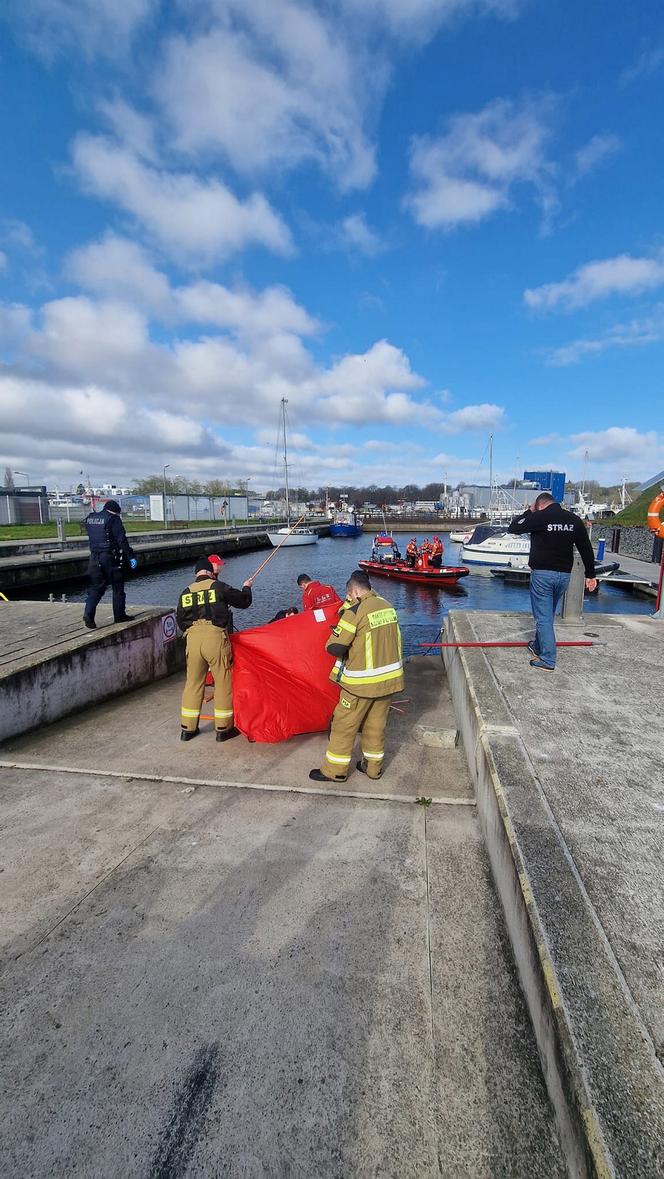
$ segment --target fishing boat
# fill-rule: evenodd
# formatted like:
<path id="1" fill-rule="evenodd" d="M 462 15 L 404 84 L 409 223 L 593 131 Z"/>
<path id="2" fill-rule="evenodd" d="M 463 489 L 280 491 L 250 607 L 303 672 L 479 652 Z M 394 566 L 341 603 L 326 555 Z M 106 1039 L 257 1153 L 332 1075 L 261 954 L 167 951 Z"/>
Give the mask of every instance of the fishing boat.
<path id="1" fill-rule="evenodd" d="M 513 535 L 505 531 L 504 525 L 480 524 L 474 530 L 469 540 L 462 545 L 460 556 L 462 564 L 477 568 L 492 569 L 498 567 L 508 567 L 516 569 L 527 569 L 530 550 L 530 537 L 526 535 Z"/>
<path id="2" fill-rule="evenodd" d="M 334 519 L 330 526 L 330 536 L 334 538 L 355 538 L 359 536 L 363 533 L 363 525 L 354 509 L 346 507 L 335 513 Z"/>
<path id="3" fill-rule="evenodd" d="M 292 547 L 312 544 L 318 542 L 318 533 L 313 529 L 297 525 L 291 528 L 291 518 L 289 484 L 286 415 L 287 398 L 281 398 L 281 414 L 279 432 L 279 439 L 283 435 L 283 457 L 285 488 L 286 516 L 287 524 L 277 530 L 267 531 L 268 538 L 273 547 Z"/>

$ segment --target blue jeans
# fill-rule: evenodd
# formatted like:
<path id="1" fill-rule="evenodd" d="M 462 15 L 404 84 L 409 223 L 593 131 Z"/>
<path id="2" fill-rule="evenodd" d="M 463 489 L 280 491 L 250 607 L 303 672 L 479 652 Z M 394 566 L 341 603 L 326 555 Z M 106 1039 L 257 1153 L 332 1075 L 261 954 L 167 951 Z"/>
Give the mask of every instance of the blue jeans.
<path id="1" fill-rule="evenodd" d="M 538 570 L 532 570 L 530 582 L 531 607 L 536 626 L 534 646 L 540 659 L 550 667 L 556 667 L 556 645 L 554 629 L 554 617 L 559 600 L 568 588 L 571 574 L 550 570 Z"/>

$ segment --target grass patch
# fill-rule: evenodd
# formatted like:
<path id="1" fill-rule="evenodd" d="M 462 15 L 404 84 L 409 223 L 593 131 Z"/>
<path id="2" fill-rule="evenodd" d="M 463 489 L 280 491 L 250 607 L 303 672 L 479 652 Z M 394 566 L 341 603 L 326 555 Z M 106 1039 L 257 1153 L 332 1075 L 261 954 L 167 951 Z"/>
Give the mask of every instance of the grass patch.
<path id="1" fill-rule="evenodd" d="M 628 505 L 624 510 L 611 519 L 611 524 L 619 526 L 646 526 L 648 507 L 659 491 L 659 486 L 654 484 L 643 492 L 633 503 Z"/>
<path id="2" fill-rule="evenodd" d="M 127 534 L 133 534 L 151 531 L 155 532 L 192 529 L 203 529 L 215 532 L 226 526 L 222 522 L 190 521 L 170 523 L 167 531 L 159 521 L 133 520 L 129 518 L 122 518 Z M 8 525 L 0 526 L 0 541 L 21 541 L 57 539 L 57 526 L 55 522 L 44 524 Z M 79 522 L 65 523 L 65 536 L 69 538 L 80 538 L 86 535 Z M 235 524 L 241 525 L 249 523 L 265 523 L 261 521 L 239 521 Z"/>

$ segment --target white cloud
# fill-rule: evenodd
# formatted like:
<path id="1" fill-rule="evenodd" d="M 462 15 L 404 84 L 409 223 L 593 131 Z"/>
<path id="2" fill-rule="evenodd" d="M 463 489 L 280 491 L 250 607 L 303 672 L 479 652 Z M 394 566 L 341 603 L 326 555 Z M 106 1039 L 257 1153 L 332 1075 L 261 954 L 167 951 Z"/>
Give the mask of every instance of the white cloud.
<path id="1" fill-rule="evenodd" d="M 16 250 L 35 256 L 42 252 L 35 239 L 33 232 L 27 224 L 19 219 L 3 218 L 0 222 L 0 241 L 12 252 Z"/>
<path id="2" fill-rule="evenodd" d="M 601 431 L 577 433 L 571 436 L 573 447 L 569 453 L 572 458 L 583 459 L 587 450 L 590 461 L 602 463 L 626 462 L 633 463 L 637 462 L 640 467 L 657 453 L 658 439 L 656 431 L 640 432 L 632 427 L 611 427 Z"/>
<path id="3" fill-rule="evenodd" d="M 563 367 L 577 363 L 586 357 L 599 354 L 614 348 L 623 348 L 644 346 L 664 340 L 664 304 L 657 304 L 648 316 L 636 318 L 624 324 L 615 325 L 597 337 L 581 338 L 551 350 L 548 354 L 547 363 L 557 367 Z"/>
<path id="4" fill-rule="evenodd" d="M 340 224 L 339 231 L 341 243 L 354 253 L 358 252 L 370 257 L 379 253 L 383 248 L 383 244 L 378 234 L 368 225 L 364 213 L 348 215 Z"/>
<path id="5" fill-rule="evenodd" d="M 172 37 L 166 48 L 163 64 L 154 82 L 154 93 L 174 133 L 176 146 L 183 152 L 222 154 L 238 172 L 251 175 L 269 167 L 290 168 L 311 159 L 333 175 L 342 190 L 368 186 L 375 173 L 374 153 L 364 129 L 366 91 L 384 88 L 379 65 L 372 75 L 361 69 L 361 54 L 350 48 L 344 27 L 312 8 L 286 0 L 275 0 L 269 5 L 256 0 L 218 4 L 223 24 L 193 37 Z"/>
<path id="6" fill-rule="evenodd" d="M 477 114 L 462 114 L 451 117 L 446 133 L 438 138 L 426 136 L 412 141 L 410 166 L 413 188 L 405 202 L 417 222 L 428 228 L 452 229 L 459 225 L 474 223 L 513 203 L 515 186 L 526 183 L 534 190 L 537 200 L 548 217 L 556 203 L 552 182 L 553 167 L 547 162 L 545 150 L 550 133 L 551 102 L 517 104 L 504 100 L 495 100 Z"/>
<path id="7" fill-rule="evenodd" d="M 202 180 L 191 173 L 173 172 L 148 166 L 128 150 L 103 137 L 83 134 L 77 137 L 73 146 L 74 166 L 85 188 L 101 198 L 114 202 L 131 214 L 172 256 L 185 262 L 211 263 L 256 243 L 284 255 L 291 251 L 292 245 L 288 229 L 261 194 L 253 193 L 244 201 L 239 200 L 226 186 L 216 179 Z"/>
<path id="8" fill-rule="evenodd" d="M 537 310 L 551 310 L 561 306 L 565 308 L 583 307 L 597 300 L 615 295 L 635 295 L 664 284 L 664 253 L 653 257 L 635 257 L 625 254 L 599 261 L 590 262 L 578 268 L 564 280 L 524 291 L 524 300 L 527 306 Z"/>
<path id="9" fill-rule="evenodd" d="M 314 336 L 320 329 L 318 321 L 307 313 L 305 309 L 296 303 L 289 291 L 283 287 L 270 287 L 257 294 L 240 290 L 231 290 L 219 284 L 205 281 L 201 281 L 186 287 L 179 288 L 176 292 L 178 310 L 182 317 L 196 323 L 213 325 L 232 330 L 244 336 L 268 336 L 286 332 L 304 336 Z"/>
<path id="10" fill-rule="evenodd" d="M 32 310 L 25 305 L 17 303 L 0 303 L 0 350 L 12 351 L 30 331 L 32 326 Z"/>
<path id="11" fill-rule="evenodd" d="M 68 276 L 86 290 L 105 295 L 117 296 L 128 299 L 157 312 L 168 312 L 173 302 L 170 286 L 166 276 L 154 268 L 145 250 L 137 243 L 108 232 L 102 239 L 74 250 L 66 260 L 65 271 Z"/>
<path id="12" fill-rule="evenodd" d="M 578 177 L 590 174 L 603 160 L 621 150 L 622 144 L 618 137 L 610 133 L 603 133 L 594 136 L 581 148 L 577 151 L 575 156 L 577 173 Z"/>
<path id="13" fill-rule="evenodd" d="M 643 51 L 633 65 L 625 69 L 620 76 L 620 82 L 623 86 L 643 77 L 648 77 L 657 72 L 664 64 L 664 47 L 660 45 Z"/>
<path id="14" fill-rule="evenodd" d="M 453 412 L 446 416 L 444 427 L 446 433 L 455 434 L 467 431 L 482 431 L 498 429 L 503 424 L 505 412 L 503 407 L 488 402 L 476 405 L 469 405 Z"/>
<path id="15" fill-rule="evenodd" d="M 155 0 L 10 0 L 7 17 L 13 20 L 34 51 L 47 60 L 52 60 L 58 53 L 75 51 L 87 57 L 99 54 L 109 57 L 121 56 L 125 53 L 134 34 L 156 8 Z"/>
<path id="16" fill-rule="evenodd" d="M 515 17 L 521 5 L 519 0 L 343 0 L 343 7 L 357 20 L 372 20 L 382 28 L 387 27 L 392 34 L 407 41 L 421 41 L 430 38 L 440 26 L 452 19 L 467 15 L 494 15 L 505 18 Z"/>

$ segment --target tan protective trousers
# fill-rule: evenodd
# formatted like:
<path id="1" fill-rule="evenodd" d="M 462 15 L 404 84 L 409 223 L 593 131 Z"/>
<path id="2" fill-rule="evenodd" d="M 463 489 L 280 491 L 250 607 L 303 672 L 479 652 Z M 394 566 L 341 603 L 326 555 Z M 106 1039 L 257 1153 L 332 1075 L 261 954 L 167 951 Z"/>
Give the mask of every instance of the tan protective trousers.
<path id="1" fill-rule="evenodd" d="M 214 723 L 217 730 L 233 727 L 231 645 L 226 631 L 206 621 L 198 621 L 192 625 L 186 633 L 186 653 L 187 677 L 181 703 L 181 727 L 189 731 L 197 730 L 204 696 L 205 684 L 208 668 L 212 672 L 215 682 L 214 707 Z"/>
<path id="2" fill-rule="evenodd" d="M 346 778 L 352 757 L 353 746 L 356 733 L 361 730 L 361 742 L 362 758 L 366 763 L 368 777 L 376 779 L 381 776 L 384 753 L 384 733 L 392 697 L 364 698 L 354 696 L 342 689 L 339 701 L 334 711 L 326 754 L 320 770 L 326 777 L 337 780 Z"/>

